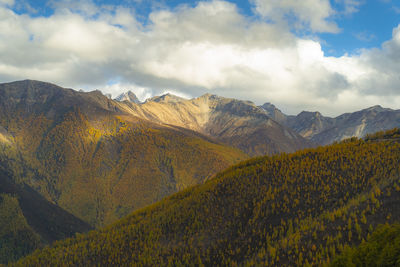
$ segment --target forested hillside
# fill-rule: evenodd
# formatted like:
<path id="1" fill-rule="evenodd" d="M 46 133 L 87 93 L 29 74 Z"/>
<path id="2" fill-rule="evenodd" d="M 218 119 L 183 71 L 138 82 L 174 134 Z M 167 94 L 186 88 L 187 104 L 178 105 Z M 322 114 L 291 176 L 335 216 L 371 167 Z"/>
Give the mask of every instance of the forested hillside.
<path id="1" fill-rule="evenodd" d="M 347 247 L 342 254 L 335 259 L 330 266 L 335 267 L 372 266 L 400 266 L 400 224 L 397 223 L 392 225 L 380 225 L 367 240 L 361 243 L 358 247 L 354 248 Z"/>
<path id="2" fill-rule="evenodd" d="M 334 145 L 287 154 L 256 158 L 230 168 L 206 183 L 180 192 L 156 204 L 136 212 L 120 221 L 103 229 L 58 242 L 53 246 L 36 252 L 18 262 L 17 266 L 70 265 L 126 265 L 130 264 L 151 266 L 204 265 L 208 266 L 225 265 L 245 265 L 300 266 L 328 264 L 348 246 L 357 245 L 370 236 L 379 224 L 400 222 L 400 146 L 398 142 L 400 131 L 396 129 L 390 132 L 369 136 L 366 141 L 353 138 Z"/>
<path id="3" fill-rule="evenodd" d="M 0 168 L 8 172 L 14 182 L 28 185 L 49 200 L 94 226 L 100 226 L 113 222 L 137 209 L 144 207 L 189 186 L 201 183 L 220 171 L 235 163 L 247 158 L 246 154 L 236 149 L 225 146 L 192 131 L 158 125 L 130 116 L 118 103 L 107 98 L 99 92 L 82 93 L 45 83 L 32 81 L 24 81 L 0 85 Z"/>
<path id="4" fill-rule="evenodd" d="M 91 226 L 57 206 L 49 202 L 28 186 L 14 183 L 11 180 L 8 173 L 0 170 L 0 264 L 16 260 L 22 256 L 26 255 L 39 248 L 58 240 L 73 236 L 77 232 L 86 232 L 92 229 Z"/>

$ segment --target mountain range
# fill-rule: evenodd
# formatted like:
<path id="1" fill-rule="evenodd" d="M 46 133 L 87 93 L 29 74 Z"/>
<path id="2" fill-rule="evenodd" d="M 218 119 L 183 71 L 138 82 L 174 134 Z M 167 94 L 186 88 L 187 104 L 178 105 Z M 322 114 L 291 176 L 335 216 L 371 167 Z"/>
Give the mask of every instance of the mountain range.
<path id="1" fill-rule="evenodd" d="M 335 118 L 324 116 L 319 112 L 303 111 L 297 115 L 286 115 L 273 104 L 266 103 L 258 107 L 252 102 L 226 98 L 208 94 L 192 99 L 186 99 L 169 94 L 151 98 L 141 105 L 136 101 L 130 101 L 131 112 L 136 116 L 163 124 L 168 124 L 190 129 L 218 139 L 223 142 L 239 148 L 249 154 L 254 155 L 274 154 L 280 152 L 291 152 L 306 147 L 311 147 L 317 145 L 326 145 L 352 137 L 364 137 L 369 134 L 394 128 L 400 126 L 400 111 L 382 107 L 378 105 L 352 113 L 345 113 Z"/>
<path id="2" fill-rule="evenodd" d="M 280 178 L 292 175 L 299 171 L 303 172 L 308 160 L 321 155 L 318 150 L 306 150 L 322 145 L 340 142 L 349 137 L 364 137 L 368 139 L 363 156 L 379 165 L 392 164 L 395 160 L 382 162 L 371 156 L 370 145 L 376 143 L 370 134 L 377 131 L 399 127 L 399 111 L 384 108 L 377 106 L 332 118 L 322 116 L 319 112 L 302 112 L 296 116 L 286 115 L 269 102 L 259 107 L 251 102 L 208 94 L 192 99 L 186 99 L 170 94 L 153 97 L 141 103 L 133 92 L 123 93 L 114 100 L 100 91 L 82 92 L 39 81 L 25 80 L 0 85 L 0 175 L 0 211 L 8 216 L 13 213 L 17 228 L 11 229 L 10 224 L 4 223 L 5 232 L 0 237 L 0 243 L 9 244 L 12 239 L 16 247 L 4 246 L 5 250 L 0 250 L 0 263 L 16 259 L 46 244 L 94 228 L 101 228 L 178 192 L 183 191 L 173 197 L 187 201 L 185 195 L 195 189 L 186 189 L 206 183 L 202 190 L 222 190 L 228 196 L 198 195 L 205 202 L 192 205 L 186 204 L 157 204 L 143 211 L 146 215 L 135 215 L 130 217 L 145 227 L 153 227 L 153 207 L 163 215 L 155 221 L 172 228 L 162 229 L 159 237 L 175 244 L 177 249 L 182 242 L 192 249 L 186 241 L 193 240 L 211 249 L 208 253 L 222 253 L 221 257 L 208 262 L 226 263 L 223 258 L 233 254 L 232 263 L 243 263 L 248 261 L 236 260 L 245 255 L 249 261 L 266 262 L 270 259 L 257 260 L 251 252 L 220 251 L 220 247 L 230 244 L 210 234 L 217 243 L 210 247 L 210 243 L 197 240 L 197 235 L 185 234 L 185 240 L 166 237 L 161 234 L 171 229 L 186 229 L 185 222 L 197 218 L 192 212 L 205 212 L 199 205 L 208 205 L 219 218 L 208 217 L 215 226 L 224 221 L 234 224 L 233 218 L 249 215 L 250 200 L 256 203 L 261 197 L 257 196 L 252 185 L 247 185 L 244 181 L 257 176 L 267 170 L 259 169 L 258 159 L 230 167 L 251 157 L 269 155 L 262 160 L 268 163 L 272 158 L 277 166 L 285 166 L 276 158 L 299 151 L 301 166 L 295 166 L 293 174 L 289 167 L 284 174 L 267 173 L 276 180 L 270 190 L 286 192 L 288 188 L 280 188 Z M 340 202 L 321 206 L 317 203 L 304 205 L 304 208 L 327 210 L 331 204 L 341 208 L 350 198 L 339 195 L 334 197 Z M 213 189 L 226 173 L 243 191 L 231 190 L 222 183 Z M 259 230 L 264 232 L 275 231 L 277 217 L 270 214 L 271 223 L 268 229 Z M 362 184 L 354 189 L 359 196 L 372 189 Z M 339 145 L 334 147 L 332 165 L 344 147 Z M 230 229 L 239 243 L 249 234 L 240 238 L 239 229 Z M 362 163 L 359 171 L 378 171 Z M 358 143 L 352 139 L 350 150 L 354 152 Z M 273 204 L 279 206 L 291 195 Z M 142 257 L 156 252 L 150 248 Z M 192 251 L 203 260 L 206 255 Z M 333 171 L 328 168 L 321 175 L 327 175 Z M 344 174 L 339 169 L 336 173 L 340 179 Z M 177 221 L 171 216 L 180 216 L 183 221 Z M 389 137 L 396 143 L 397 137 L 393 134 Z M 234 193 L 236 199 L 224 199 Z M 289 256 L 283 263 L 293 263 Z M 235 202 L 244 206 L 236 210 Z M 355 167 L 359 163 L 351 161 L 350 166 Z M 164 254 L 158 251 L 161 263 Z M 211 227 L 208 231 L 222 231 Z M 382 153 L 383 160 L 390 156 Z M 298 184 L 310 182 L 305 179 Z M 379 141 L 379 150 L 384 142 Z M 33 207 L 37 212 L 28 212 Z M 159 203 L 170 203 L 169 199 Z M 285 239 L 274 239 L 279 243 Z M 180 258 L 175 264 L 182 263 Z M 317 214 L 308 212 L 309 216 Z M 152 246 L 158 242 L 145 245 Z"/>

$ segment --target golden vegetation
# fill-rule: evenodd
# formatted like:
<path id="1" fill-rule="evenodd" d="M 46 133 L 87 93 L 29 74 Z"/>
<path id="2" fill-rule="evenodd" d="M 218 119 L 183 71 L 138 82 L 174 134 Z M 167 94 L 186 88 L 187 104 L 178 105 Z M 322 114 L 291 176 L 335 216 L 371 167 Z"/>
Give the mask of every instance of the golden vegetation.
<path id="1" fill-rule="evenodd" d="M 343 253 L 334 260 L 331 265 L 333 267 L 345 267 L 368 266 L 400 266 L 400 224 L 397 223 L 392 225 L 380 225 L 367 240 L 362 242 L 358 247 L 354 248 L 346 247 Z"/>
<path id="2" fill-rule="evenodd" d="M 228 265 L 317 266 L 328 264 L 340 253 L 346 250 L 347 246 L 361 243 L 370 236 L 378 224 L 398 222 L 400 218 L 400 145 L 396 140 L 400 130 L 396 129 L 392 132 L 368 137 L 366 141 L 353 138 L 334 145 L 301 151 L 296 153 L 256 158 L 227 169 L 205 184 L 185 190 L 147 208 L 143 209 L 108 227 L 69 239 L 57 242 L 52 246 L 36 252 L 18 262 L 16 266 L 72 265 L 85 266 L 108 265 L 167 266 L 209 266 Z"/>

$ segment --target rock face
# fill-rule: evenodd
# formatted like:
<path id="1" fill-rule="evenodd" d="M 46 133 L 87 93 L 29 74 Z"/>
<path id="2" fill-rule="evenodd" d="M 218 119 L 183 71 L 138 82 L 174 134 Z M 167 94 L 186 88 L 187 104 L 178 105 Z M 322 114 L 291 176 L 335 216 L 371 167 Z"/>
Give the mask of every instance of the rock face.
<path id="1" fill-rule="evenodd" d="M 193 130 L 240 149 L 251 155 L 256 155 L 273 154 L 281 152 L 292 152 L 303 148 L 312 146 L 313 144 L 288 128 L 281 125 L 272 119 L 266 114 L 265 110 L 255 105 L 251 102 L 221 97 L 209 94 L 206 94 L 200 97 L 188 100 L 162 96 L 161 98 L 166 100 L 161 101 L 160 98 L 154 98 L 141 105 L 129 105 L 132 114 L 141 118 L 162 124 L 166 124 Z"/>
<path id="2" fill-rule="evenodd" d="M 138 104 L 141 103 L 139 99 L 137 97 L 132 91 L 128 91 L 128 92 L 123 93 L 116 97 L 115 100 L 120 101 L 118 102 L 127 101 Z"/>

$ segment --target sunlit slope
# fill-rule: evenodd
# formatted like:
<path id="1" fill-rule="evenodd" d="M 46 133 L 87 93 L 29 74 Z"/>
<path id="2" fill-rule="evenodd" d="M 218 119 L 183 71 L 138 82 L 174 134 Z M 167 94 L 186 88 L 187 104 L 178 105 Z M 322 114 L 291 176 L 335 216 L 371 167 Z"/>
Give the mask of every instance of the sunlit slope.
<path id="1" fill-rule="evenodd" d="M 290 129 L 283 126 L 270 118 L 263 109 L 248 101 L 244 101 L 207 94 L 203 96 L 188 100 L 169 95 L 154 98 L 147 101 L 143 104 L 137 104 L 130 102 L 121 103 L 131 114 L 144 119 L 164 124 L 177 126 L 195 131 L 211 137 L 224 143 L 238 148 L 253 156 L 262 155 L 270 155 L 282 152 L 291 152 L 308 147 L 314 147 L 313 143 L 305 139 Z"/>
<path id="2" fill-rule="evenodd" d="M 398 129 L 391 132 L 371 137 L 366 141 L 354 139 L 330 146 L 277 156 L 256 158 L 228 169 L 206 183 L 176 194 L 148 208 L 141 210 L 106 228 L 57 243 L 54 247 L 44 249 L 18 262 L 18 266 L 61 265 L 126 265 L 130 264 L 151 266 L 204 265 L 208 266 L 229 265 L 256 265 L 289 266 L 327 263 L 348 244 L 358 244 L 370 234 L 378 224 L 398 222 L 400 218 L 400 145 L 397 141 L 400 136 Z"/>
<path id="3" fill-rule="evenodd" d="M 93 225 L 98 226 L 112 222 L 136 209 L 141 208 L 189 186 L 201 183 L 219 171 L 248 157 L 243 152 L 214 142 L 210 139 L 191 131 L 157 125 L 131 116 L 116 102 L 108 99 L 98 92 L 82 93 L 39 82 L 26 81 L 0 85 L 0 122 L 3 139 L 0 157 L 4 158 L 15 181 L 26 183 L 50 200 Z"/>

